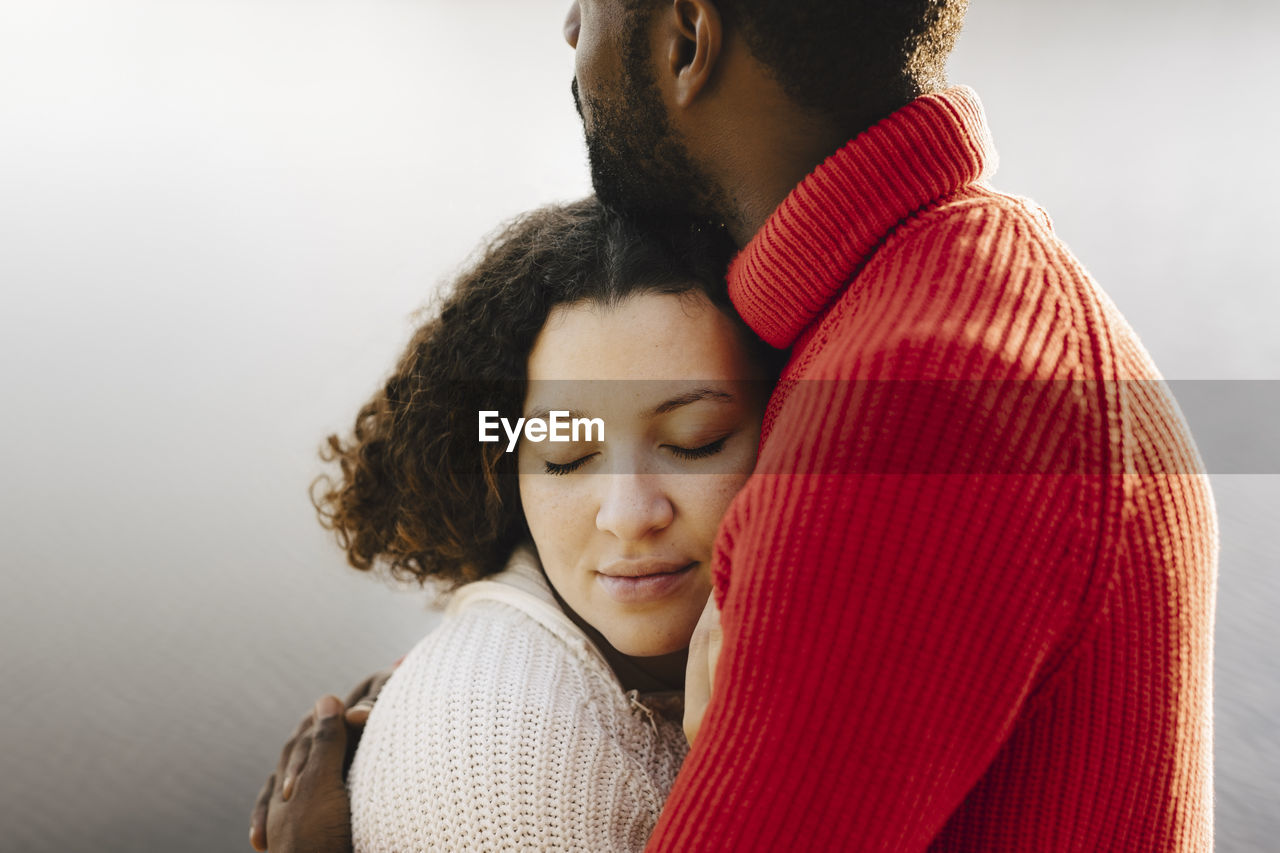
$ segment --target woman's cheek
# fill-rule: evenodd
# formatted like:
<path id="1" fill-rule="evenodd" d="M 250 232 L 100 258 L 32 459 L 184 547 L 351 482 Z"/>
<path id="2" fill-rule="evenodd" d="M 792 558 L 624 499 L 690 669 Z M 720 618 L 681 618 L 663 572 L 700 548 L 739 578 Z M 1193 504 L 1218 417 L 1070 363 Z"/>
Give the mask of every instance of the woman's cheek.
<path id="1" fill-rule="evenodd" d="M 693 474 L 683 476 L 687 486 L 680 504 L 686 507 L 697 536 L 706 549 L 710 549 L 717 529 L 732 500 L 746 480 L 746 475 L 730 474 Z"/>
<path id="2" fill-rule="evenodd" d="M 565 552 L 584 547 L 586 543 L 578 541 L 583 524 L 594 526 L 594 518 L 585 502 L 581 492 L 569 478 L 546 474 L 522 475 L 520 490 L 526 521 L 536 546 L 545 561 L 554 559 Z"/>

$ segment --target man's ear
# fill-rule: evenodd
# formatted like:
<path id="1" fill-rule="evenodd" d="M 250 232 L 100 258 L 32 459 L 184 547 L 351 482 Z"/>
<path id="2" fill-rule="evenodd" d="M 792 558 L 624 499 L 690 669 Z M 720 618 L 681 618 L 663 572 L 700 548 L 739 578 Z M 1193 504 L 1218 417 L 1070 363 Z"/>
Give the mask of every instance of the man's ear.
<path id="1" fill-rule="evenodd" d="M 659 56 L 663 71 L 669 76 L 671 94 L 676 107 L 687 107 L 697 98 L 712 77 L 720 58 L 723 36 L 723 23 L 716 4 L 710 0 L 674 0 L 661 14 L 659 25 Z"/>

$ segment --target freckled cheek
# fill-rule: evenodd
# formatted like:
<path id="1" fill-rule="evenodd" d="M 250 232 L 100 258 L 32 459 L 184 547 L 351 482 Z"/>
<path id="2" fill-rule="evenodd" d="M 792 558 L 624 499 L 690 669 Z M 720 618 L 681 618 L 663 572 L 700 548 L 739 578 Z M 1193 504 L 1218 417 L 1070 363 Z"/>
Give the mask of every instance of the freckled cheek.
<path id="1" fill-rule="evenodd" d="M 717 526 L 736 494 L 747 484 L 756 461 L 755 448 L 755 441 L 754 437 L 750 444 L 742 446 L 750 449 L 740 449 L 732 459 L 725 462 L 732 462 L 732 467 L 724 469 L 726 473 L 704 477 L 707 491 L 705 499 L 708 511 L 714 513 Z"/>
<path id="2" fill-rule="evenodd" d="M 745 483 L 748 475 L 744 474 L 722 475 L 707 474 L 703 475 L 688 475 L 689 482 L 684 487 L 681 502 L 687 508 L 703 548 L 710 549 L 719 525 L 733 498 Z"/>
<path id="3" fill-rule="evenodd" d="M 550 475 L 535 474 L 521 477 L 520 490 L 526 521 L 540 553 L 545 561 L 563 562 L 568 555 L 581 553 L 586 544 L 586 539 L 595 526 L 595 513 L 588 495 L 574 488 L 572 484 L 560 482 Z"/>

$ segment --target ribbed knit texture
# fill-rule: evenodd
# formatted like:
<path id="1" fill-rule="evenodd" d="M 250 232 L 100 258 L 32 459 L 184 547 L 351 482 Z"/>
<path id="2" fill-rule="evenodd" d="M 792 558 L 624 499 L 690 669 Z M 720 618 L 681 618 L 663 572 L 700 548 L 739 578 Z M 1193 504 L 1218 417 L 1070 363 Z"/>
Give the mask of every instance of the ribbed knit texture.
<path id="1" fill-rule="evenodd" d="M 558 609 L 530 551 L 520 551 L 502 575 L 464 587 L 455 596 L 442 624 L 411 651 L 382 691 L 367 725 L 348 776 L 356 853 L 527 850 L 639 851 L 648 837 L 688 747 L 680 726 L 658 715 L 625 692 L 587 637 Z"/>
<path id="2" fill-rule="evenodd" d="M 711 706 L 650 843 L 652 850 L 833 850 L 1132 851 L 1205 850 L 1211 847 L 1211 663 L 1218 537 L 1212 499 L 1184 423 L 1162 384 L 1154 366 L 1126 322 L 1055 235 L 1043 210 L 986 186 L 994 155 L 980 105 L 970 89 L 954 89 L 919 99 L 853 140 L 797 187 L 734 262 L 729 285 L 737 308 L 759 335 L 793 354 L 768 409 L 757 472 L 730 507 L 717 541 L 714 569 L 725 637 Z"/>

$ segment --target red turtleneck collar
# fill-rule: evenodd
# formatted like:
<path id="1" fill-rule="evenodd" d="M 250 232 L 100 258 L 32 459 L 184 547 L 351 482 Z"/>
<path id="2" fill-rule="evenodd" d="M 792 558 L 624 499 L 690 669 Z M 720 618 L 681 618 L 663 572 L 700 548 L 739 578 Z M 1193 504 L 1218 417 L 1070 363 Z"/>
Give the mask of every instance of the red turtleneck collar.
<path id="1" fill-rule="evenodd" d="M 980 102 L 971 88 L 958 87 L 918 98 L 850 141 L 826 160 L 788 195 L 730 266 L 729 292 L 739 313 L 761 338 L 777 348 L 790 347 L 807 325 L 831 303 L 893 229 L 914 212 L 990 175 L 997 159 Z"/>

